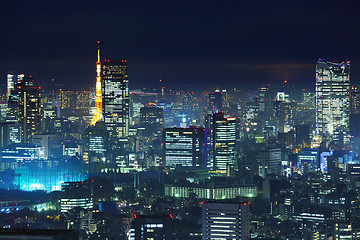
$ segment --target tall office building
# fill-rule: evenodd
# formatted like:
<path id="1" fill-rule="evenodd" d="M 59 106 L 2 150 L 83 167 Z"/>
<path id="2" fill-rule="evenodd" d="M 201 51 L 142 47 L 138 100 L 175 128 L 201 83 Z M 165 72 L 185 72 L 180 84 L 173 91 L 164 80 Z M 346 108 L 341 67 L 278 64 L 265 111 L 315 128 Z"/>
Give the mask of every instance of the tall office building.
<path id="1" fill-rule="evenodd" d="M 208 101 L 207 112 L 208 114 L 215 113 L 223 111 L 227 106 L 228 102 L 227 101 L 227 91 L 225 90 L 219 91 L 221 90 L 217 89 L 213 92 L 211 92 L 207 93 L 208 97 Z"/>
<path id="2" fill-rule="evenodd" d="M 127 60 L 117 61 L 113 61 L 105 60 L 103 64 L 103 69 L 102 73 L 103 81 L 103 118 L 111 139 L 116 142 L 121 141 L 127 140 L 129 133 L 129 83 L 127 73 Z"/>
<path id="3" fill-rule="evenodd" d="M 7 94 L 8 94 L 7 98 L 8 104 L 6 116 L 6 122 L 18 122 L 18 116 L 19 90 L 20 84 L 24 81 L 25 75 L 23 74 L 17 76 L 17 81 L 15 82 L 13 78 L 14 76 L 11 74 L 9 74 L 7 80 Z"/>
<path id="4" fill-rule="evenodd" d="M 225 174 L 229 166 L 236 164 L 236 153 L 235 149 L 236 139 L 236 118 L 234 117 L 229 118 L 225 118 L 223 113 L 216 113 L 213 117 L 213 138 L 214 152 L 213 150 L 214 158 L 214 169 Z"/>
<path id="5" fill-rule="evenodd" d="M 7 77 L 7 99 L 8 101 L 11 94 L 11 92 L 14 88 L 14 81 L 13 79 L 14 75 L 12 74 L 8 74 Z"/>
<path id="6" fill-rule="evenodd" d="M 163 125 L 163 118 L 164 120 L 163 113 L 163 108 L 160 108 L 152 106 L 145 106 L 140 109 L 140 126 L 144 128 L 145 128 L 144 134 L 147 135 L 145 136 L 151 135 L 155 137 L 161 137 Z"/>
<path id="7" fill-rule="evenodd" d="M 16 90 L 15 87 L 16 85 L 20 84 L 23 80 L 25 76 L 24 74 L 21 74 L 17 76 L 17 81 L 14 80 L 14 75 L 11 73 L 7 75 L 7 100 L 9 101 L 11 95 L 12 95 L 17 92 L 16 91 L 14 92 L 12 91 Z"/>
<path id="8" fill-rule="evenodd" d="M 34 86 L 34 82 L 31 76 L 30 77 L 26 77 L 19 83 L 18 88 L 18 94 L 19 98 L 18 103 L 18 120 L 21 126 L 22 134 L 22 141 L 26 143 L 30 143 L 32 135 L 39 134 L 41 126 L 41 118 L 42 120 L 41 111 L 41 98 L 39 88 Z"/>
<path id="9" fill-rule="evenodd" d="M 352 86 L 350 92 L 350 114 L 360 114 L 360 86 Z"/>
<path id="10" fill-rule="evenodd" d="M 107 160 L 108 138 L 108 133 L 105 126 L 103 122 L 99 121 L 94 126 L 90 126 L 85 130 L 84 139 L 85 144 L 84 151 L 84 161 L 88 164 L 89 172 L 94 172 L 98 171 L 100 167 L 99 165 L 106 163 L 108 159 Z"/>
<path id="11" fill-rule="evenodd" d="M 344 143 L 349 143 L 348 133 L 349 135 L 349 101 L 350 79 L 350 61 L 327 61 L 320 59 L 317 64 L 316 69 L 316 132 L 321 135 L 330 136 L 335 142 Z"/>
<path id="12" fill-rule="evenodd" d="M 202 239 L 205 240 L 226 239 L 241 240 L 245 240 L 249 239 L 249 231 L 248 227 L 249 221 L 249 203 L 246 202 L 240 203 L 208 202 L 203 204 L 202 211 Z"/>
<path id="13" fill-rule="evenodd" d="M 165 165 L 168 167 L 173 168 L 177 166 L 190 167 L 200 167 L 204 168 L 207 167 L 207 157 L 208 153 L 207 148 L 208 129 L 193 127 L 189 128 L 167 128 L 163 130 L 163 145 Z"/>
<path id="14" fill-rule="evenodd" d="M 272 98 L 270 90 L 269 85 L 262 85 L 258 90 L 258 94 L 257 98 L 258 104 L 258 108 L 259 114 L 263 117 L 267 119 L 270 119 L 272 116 L 273 109 L 272 102 Z"/>

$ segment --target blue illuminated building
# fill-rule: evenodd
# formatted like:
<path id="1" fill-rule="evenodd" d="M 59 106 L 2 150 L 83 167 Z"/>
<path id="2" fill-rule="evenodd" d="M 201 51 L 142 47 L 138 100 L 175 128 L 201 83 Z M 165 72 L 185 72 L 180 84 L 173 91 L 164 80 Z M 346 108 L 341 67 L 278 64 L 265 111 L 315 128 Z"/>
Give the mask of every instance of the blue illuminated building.
<path id="1" fill-rule="evenodd" d="M 300 150 L 298 153 L 298 165 L 301 172 L 304 173 L 311 171 L 316 171 L 318 170 L 319 160 L 319 151 L 318 149 L 314 149 L 307 148 Z"/>
<path id="2" fill-rule="evenodd" d="M 327 163 L 328 162 L 327 158 L 332 155 L 332 151 L 330 152 L 322 152 L 320 155 L 320 168 L 323 173 L 327 173 L 328 172 Z"/>
<path id="3" fill-rule="evenodd" d="M 15 169 L 14 180 L 14 184 L 15 188 L 26 191 L 43 190 L 48 192 L 61 190 L 61 185 L 65 182 L 84 181 L 86 178 L 86 174 L 85 169 L 79 161 L 81 161 L 74 158 L 72 161 L 48 161 L 41 166 L 37 164 L 29 164 L 25 166 L 19 167 Z"/>

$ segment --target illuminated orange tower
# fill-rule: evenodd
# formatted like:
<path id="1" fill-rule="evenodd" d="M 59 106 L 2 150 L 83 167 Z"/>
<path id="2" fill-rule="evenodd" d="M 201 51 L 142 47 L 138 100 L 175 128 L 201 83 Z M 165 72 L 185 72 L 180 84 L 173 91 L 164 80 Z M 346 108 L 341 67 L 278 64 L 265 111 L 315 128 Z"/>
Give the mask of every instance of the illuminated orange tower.
<path id="1" fill-rule="evenodd" d="M 97 74 L 96 81 L 96 90 L 95 107 L 95 111 L 92 119 L 90 125 L 94 126 L 96 123 L 97 122 L 102 119 L 102 96 L 101 77 L 101 69 L 100 54 L 100 50 L 99 46 L 100 42 L 98 40 L 98 59 L 96 63 L 96 70 Z"/>

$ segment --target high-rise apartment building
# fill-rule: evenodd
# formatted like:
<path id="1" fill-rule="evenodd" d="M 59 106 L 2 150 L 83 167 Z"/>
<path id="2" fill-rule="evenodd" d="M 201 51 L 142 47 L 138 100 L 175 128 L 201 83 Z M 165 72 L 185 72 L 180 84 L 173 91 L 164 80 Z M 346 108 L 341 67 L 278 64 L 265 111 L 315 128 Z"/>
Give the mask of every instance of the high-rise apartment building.
<path id="1" fill-rule="evenodd" d="M 214 158 L 214 169 L 224 173 L 226 173 L 228 167 L 236 163 L 236 153 L 235 149 L 236 139 L 236 117 L 231 117 L 225 118 L 223 113 L 216 113 L 213 117 L 213 138 L 214 152 L 213 150 Z"/>
<path id="2" fill-rule="evenodd" d="M 203 204 L 202 211 L 202 240 L 228 239 L 241 240 L 245 240 L 249 239 L 249 232 L 248 228 L 249 220 L 249 203 L 245 202 L 240 203 L 224 202 L 207 202 Z"/>
<path id="3" fill-rule="evenodd" d="M 31 76 L 30 77 L 26 77 L 19 83 L 18 88 L 18 94 L 19 98 L 18 103 L 18 120 L 21 125 L 22 135 L 22 141 L 26 143 L 30 143 L 32 135 L 39 133 L 41 128 L 41 118 L 42 120 L 41 111 L 41 98 L 39 88 L 34 86 L 34 82 Z"/>
<path id="4" fill-rule="evenodd" d="M 127 73 L 127 60 L 118 61 L 114 61 L 104 60 L 102 67 L 103 89 L 102 93 L 103 97 L 103 118 L 108 131 L 109 131 L 109 137 L 114 141 L 119 141 L 126 140 L 129 134 L 129 83 Z"/>
<path id="5" fill-rule="evenodd" d="M 344 143 L 349 143 L 348 133 L 349 135 L 349 101 L 350 79 L 350 61 L 327 61 L 320 59 L 317 64 L 316 69 L 316 132 L 319 134 L 332 137 L 335 142 Z"/>

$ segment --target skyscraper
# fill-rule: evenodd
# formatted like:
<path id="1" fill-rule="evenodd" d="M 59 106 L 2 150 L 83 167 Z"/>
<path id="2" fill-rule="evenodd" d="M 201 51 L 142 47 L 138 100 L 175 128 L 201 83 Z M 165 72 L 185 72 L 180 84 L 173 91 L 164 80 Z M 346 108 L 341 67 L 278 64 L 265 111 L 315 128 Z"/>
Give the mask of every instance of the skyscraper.
<path id="1" fill-rule="evenodd" d="M 350 61 L 327 61 L 320 59 L 317 64 L 316 69 L 316 133 L 326 136 L 330 136 L 335 142 L 344 143 L 348 143 L 349 139 L 348 137 L 349 131 L 349 101 L 350 79 Z"/>
<path id="2" fill-rule="evenodd" d="M 19 83 L 18 90 L 18 94 L 19 98 L 18 103 L 18 120 L 21 125 L 22 133 L 22 141 L 26 143 L 30 143 L 32 135 L 40 133 L 41 121 L 42 118 L 41 113 L 41 98 L 39 88 L 34 86 L 33 80 L 31 76 L 30 77 L 26 77 Z"/>
<path id="3" fill-rule="evenodd" d="M 8 101 L 11 94 L 11 92 L 14 88 L 14 84 L 13 77 L 15 75 L 9 74 L 7 76 L 7 99 Z"/>
<path id="4" fill-rule="evenodd" d="M 202 240 L 228 239 L 241 240 L 245 240 L 249 239 L 249 232 L 248 228 L 249 216 L 249 203 L 245 202 L 241 203 L 207 202 L 203 204 L 202 211 Z"/>
<path id="5" fill-rule="evenodd" d="M 103 80 L 103 115 L 105 124 L 109 133 L 109 137 L 114 141 L 120 141 L 127 140 L 129 133 L 129 91 L 127 71 L 127 60 L 117 61 L 113 61 L 105 60 L 103 64 L 103 70 L 102 74 Z"/>
<path id="6" fill-rule="evenodd" d="M 18 122 L 18 115 L 19 93 L 19 89 L 20 85 L 24 80 L 25 75 L 24 74 L 18 75 L 16 83 L 13 79 L 13 75 L 9 73 L 7 80 L 7 87 L 8 85 L 7 92 L 8 96 L 7 97 L 8 104 L 6 116 L 6 121 L 9 122 Z"/>
<path id="7" fill-rule="evenodd" d="M 163 125 L 163 118 L 164 120 L 163 113 L 163 108 L 161 108 L 150 106 L 145 106 L 140 109 L 140 126 L 145 128 L 144 134 L 147 136 L 161 137 Z"/>
<path id="8" fill-rule="evenodd" d="M 167 167 L 175 168 L 176 166 L 191 167 L 200 167 L 204 168 L 207 167 L 207 154 L 208 156 L 207 147 L 208 129 L 193 127 L 189 128 L 167 128 L 163 130 L 164 156 L 165 163 Z"/>
<path id="9" fill-rule="evenodd" d="M 235 150 L 236 136 L 236 118 L 234 117 L 229 118 L 225 118 L 223 113 L 216 113 L 213 117 L 213 127 L 214 155 L 214 169 L 219 171 L 225 174 L 229 166 L 236 164 L 236 154 Z"/>
<path id="10" fill-rule="evenodd" d="M 226 90 L 219 91 L 221 90 L 217 89 L 213 92 L 210 92 L 206 95 L 208 95 L 208 102 L 207 111 L 210 115 L 210 113 L 215 113 L 223 111 L 227 106 L 227 94 Z"/>
<path id="11" fill-rule="evenodd" d="M 258 90 L 258 94 L 257 98 L 258 104 L 258 108 L 259 114 L 267 119 L 270 119 L 272 116 L 272 98 L 269 85 L 262 85 Z"/>
<path id="12" fill-rule="evenodd" d="M 94 126 L 89 126 L 86 130 L 84 136 L 84 140 L 86 145 L 84 149 L 84 156 L 85 154 L 84 160 L 88 165 L 90 172 L 95 172 L 99 170 L 99 165 L 103 164 L 107 162 L 107 158 L 108 137 L 108 133 L 102 121 L 98 121 Z"/>

